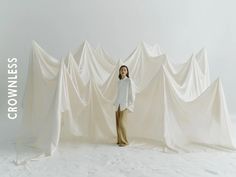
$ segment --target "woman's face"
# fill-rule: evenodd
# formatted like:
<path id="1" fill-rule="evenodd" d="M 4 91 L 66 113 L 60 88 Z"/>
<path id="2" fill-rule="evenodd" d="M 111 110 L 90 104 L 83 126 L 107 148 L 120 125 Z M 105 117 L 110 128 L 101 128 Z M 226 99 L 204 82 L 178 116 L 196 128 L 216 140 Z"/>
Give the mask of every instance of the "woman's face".
<path id="1" fill-rule="evenodd" d="M 122 67 L 120 70 L 120 73 L 123 79 L 127 74 L 127 72 L 128 72 L 126 67 Z"/>

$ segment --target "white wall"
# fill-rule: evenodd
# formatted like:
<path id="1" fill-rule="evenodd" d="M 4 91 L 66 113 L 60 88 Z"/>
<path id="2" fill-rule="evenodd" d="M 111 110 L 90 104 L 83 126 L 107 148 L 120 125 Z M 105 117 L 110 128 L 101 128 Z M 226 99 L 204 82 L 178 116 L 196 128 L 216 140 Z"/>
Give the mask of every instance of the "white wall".
<path id="1" fill-rule="evenodd" d="M 61 58 L 67 55 L 69 49 L 76 49 L 84 40 L 88 40 L 93 46 L 101 45 L 113 56 L 117 58 L 126 58 L 141 40 L 151 44 L 158 43 L 171 58 L 175 58 L 175 62 L 181 62 L 185 60 L 190 56 L 192 52 L 197 52 L 201 47 L 206 47 L 208 54 L 212 81 L 219 76 L 222 80 L 229 109 L 231 114 L 236 114 L 236 110 L 234 108 L 236 104 L 236 85 L 235 81 L 236 69 L 236 55 L 235 51 L 236 43 L 236 22 L 235 18 L 236 14 L 235 10 L 236 4 L 234 0 L 142 0 L 46 0 L 0 0 L 0 112 L 0 134 L 8 138 L 13 136 L 20 118 L 16 120 L 8 120 L 6 115 L 7 111 L 7 57 L 16 57 L 19 59 L 18 66 L 19 85 L 18 90 L 19 101 L 21 100 L 25 83 L 27 67 L 32 40 L 36 40 L 43 48 L 56 58 Z"/>

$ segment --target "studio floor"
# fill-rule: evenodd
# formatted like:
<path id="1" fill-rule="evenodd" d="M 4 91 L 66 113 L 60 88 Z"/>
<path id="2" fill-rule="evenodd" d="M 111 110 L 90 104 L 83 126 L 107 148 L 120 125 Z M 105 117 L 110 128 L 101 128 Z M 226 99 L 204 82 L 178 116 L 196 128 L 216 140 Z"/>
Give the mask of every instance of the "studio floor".
<path id="1" fill-rule="evenodd" d="M 159 148 L 143 145 L 145 144 L 131 144 L 125 147 L 119 147 L 115 144 L 98 143 L 96 144 L 82 142 L 78 143 L 65 142 L 61 141 L 57 150 L 52 157 L 45 158 L 22 165 L 19 166 L 15 165 L 16 153 L 14 144 L 5 142 L 0 144 L 0 177 L 65 177 L 84 177 L 88 176 L 95 177 L 163 177 L 211 177 L 215 176 L 226 177 L 232 177 L 236 176 L 236 152 L 229 152 L 213 150 L 206 150 L 191 152 L 182 152 L 178 153 L 172 152 L 166 152 Z M 234 127 L 236 127 L 236 121 L 233 121 Z"/>

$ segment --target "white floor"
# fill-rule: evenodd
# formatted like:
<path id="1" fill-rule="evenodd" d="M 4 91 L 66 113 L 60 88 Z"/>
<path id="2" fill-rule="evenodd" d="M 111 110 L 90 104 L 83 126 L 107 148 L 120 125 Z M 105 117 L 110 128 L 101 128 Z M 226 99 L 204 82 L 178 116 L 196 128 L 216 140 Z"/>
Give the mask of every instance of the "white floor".
<path id="1" fill-rule="evenodd" d="M 205 152 L 183 153 L 167 153 L 161 152 L 155 149 L 127 146 L 129 147 L 121 148 L 115 145 L 107 144 L 74 144 L 62 143 L 59 147 L 53 157 L 51 157 L 37 161 L 33 161 L 24 166 L 17 166 L 12 162 L 15 158 L 14 146 L 5 144 L 0 153 L 0 176 L 3 177 L 56 177 L 77 177 L 79 176 L 84 177 L 88 176 L 99 177 L 111 177 L 115 176 L 124 177 L 122 176 L 131 177 L 147 177 L 161 176 L 172 177 L 185 177 L 200 176 L 204 177 L 217 176 L 232 177 L 236 176 L 236 153 L 218 152 Z"/>
<path id="2" fill-rule="evenodd" d="M 13 144 L 9 143 L 0 144 L 0 177 L 81 177 L 89 176 L 94 177 L 156 177 L 210 177 L 216 176 L 223 177 L 236 177 L 236 152 L 214 151 L 212 150 L 208 151 L 185 153 L 167 153 L 157 148 L 148 147 L 141 145 L 132 145 L 125 147 L 119 147 L 115 144 L 101 144 L 79 143 L 62 142 L 59 146 L 55 154 L 51 157 L 37 161 L 33 161 L 23 166 L 16 166 L 13 162 L 16 158 L 15 148 Z"/>

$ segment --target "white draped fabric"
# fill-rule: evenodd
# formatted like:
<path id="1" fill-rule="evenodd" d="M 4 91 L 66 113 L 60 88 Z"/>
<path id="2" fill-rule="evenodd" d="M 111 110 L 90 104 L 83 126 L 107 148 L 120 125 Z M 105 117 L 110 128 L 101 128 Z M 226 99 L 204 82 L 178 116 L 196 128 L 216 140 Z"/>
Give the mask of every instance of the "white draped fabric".
<path id="1" fill-rule="evenodd" d="M 23 105 L 24 111 L 22 125 L 19 136 L 18 141 L 24 144 L 32 146 L 49 155 L 53 153 L 56 149 L 60 138 L 80 137 L 92 140 L 100 140 L 115 141 L 116 137 L 115 114 L 115 109 L 113 104 L 117 91 L 118 69 L 123 64 L 128 65 L 130 72 L 130 77 L 134 80 L 136 98 L 134 106 L 134 112 L 128 114 L 128 125 L 127 129 L 129 138 L 140 138 L 152 140 L 159 142 L 170 149 L 177 150 L 193 143 L 210 146 L 217 146 L 226 148 L 235 149 L 235 145 L 232 139 L 231 122 L 228 112 L 221 81 L 218 79 L 210 84 L 207 56 L 204 49 L 193 55 L 185 63 L 179 64 L 174 64 L 169 61 L 167 55 L 163 54 L 158 46 L 150 46 L 144 43 L 139 44 L 129 57 L 124 60 L 119 60 L 116 62 L 100 47 L 94 50 L 86 40 L 74 54 L 69 53 L 65 59 L 59 60 L 52 57 L 43 50 L 36 42 L 33 42 L 32 55 L 29 65 L 28 76 Z"/>

